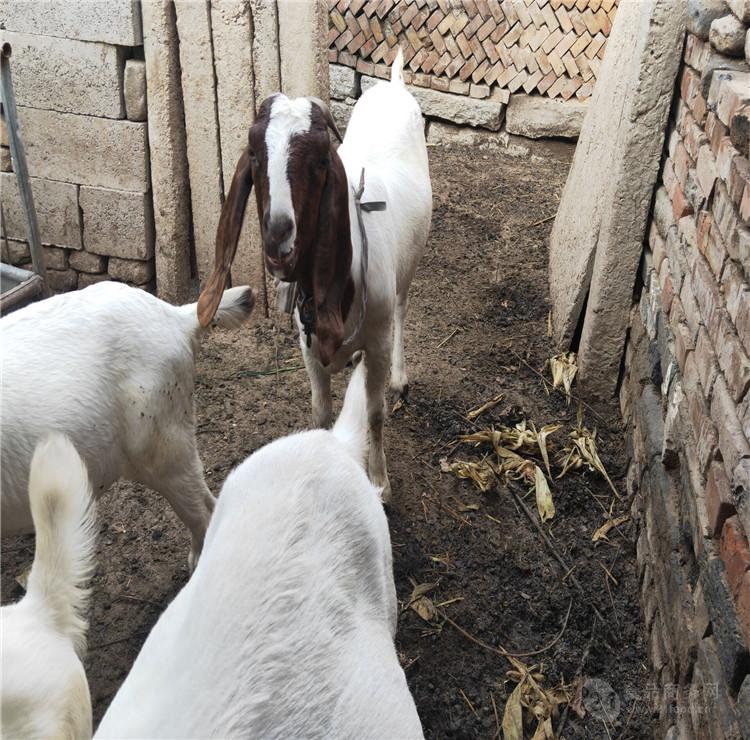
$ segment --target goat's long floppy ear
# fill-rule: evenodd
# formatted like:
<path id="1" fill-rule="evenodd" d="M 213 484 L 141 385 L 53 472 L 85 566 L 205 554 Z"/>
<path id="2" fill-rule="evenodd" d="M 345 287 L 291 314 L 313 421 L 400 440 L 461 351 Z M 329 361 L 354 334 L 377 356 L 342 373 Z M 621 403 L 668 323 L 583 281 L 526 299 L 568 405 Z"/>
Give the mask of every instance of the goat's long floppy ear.
<path id="1" fill-rule="evenodd" d="M 319 98 L 311 96 L 307 96 L 308 101 L 309 100 L 319 108 L 323 114 L 327 126 L 334 134 L 340 143 L 343 143 L 343 138 L 334 120 L 329 107 L 324 101 Z"/>
<path id="2" fill-rule="evenodd" d="M 213 271 L 199 298 L 197 312 L 200 325 L 204 327 L 208 326 L 216 313 L 229 277 L 230 270 L 235 254 L 248 198 L 253 184 L 249 150 L 245 148 L 238 162 L 228 195 L 223 205 L 217 231 L 214 266 Z"/>
<path id="3" fill-rule="evenodd" d="M 331 147 L 330 154 L 330 163 L 320 203 L 318 236 L 313 268 L 313 291 L 316 313 L 315 332 L 318 340 L 321 363 L 327 367 L 344 341 L 344 324 L 353 300 L 354 288 L 351 274 L 352 249 L 350 228 L 347 177 L 341 160 Z"/>

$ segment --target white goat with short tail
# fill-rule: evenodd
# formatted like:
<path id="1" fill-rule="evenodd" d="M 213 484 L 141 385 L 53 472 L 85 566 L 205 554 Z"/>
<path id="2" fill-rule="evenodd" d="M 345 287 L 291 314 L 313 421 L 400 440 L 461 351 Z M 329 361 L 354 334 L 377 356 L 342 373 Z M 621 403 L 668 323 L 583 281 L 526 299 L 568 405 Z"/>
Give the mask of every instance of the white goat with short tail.
<path id="1" fill-rule="evenodd" d="M 295 283 L 297 317 L 304 360 L 311 382 L 314 425 L 327 428 L 332 421 L 331 374 L 339 372 L 359 349 L 365 354 L 369 439 L 368 472 L 373 483 L 382 488 L 385 502 L 391 497 L 383 444 L 384 394 L 390 368 L 391 389 L 404 396 L 409 390 L 404 358 L 404 327 L 410 285 L 427 241 L 432 207 L 428 158 L 420 107 L 403 83 L 403 57 L 400 49 L 393 64 L 391 82 L 381 82 L 364 93 L 355 105 L 345 137 L 337 152 L 329 138 L 328 129 L 341 139 L 327 106 L 318 99 L 272 95 L 260 108 L 222 210 L 217 236 L 215 269 L 199 300 L 199 318 L 205 326 L 211 319 L 227 281 L 250 191 L 254 185 L 268 270 L 281 281 Z"/>
<path id="2" fill-rule="evenodd" d="M 2 737 L 10 738 L 27 737 L 88 738 L 92 731 L 92 713 L 88 685 L 81 659 L 85 652 L 87 623 L 88 592 L 86 584 L 94 569 L 94 508 L 86 468 L 70 441 L 61 435 L 51 435 L 39 444 L 33 456 L 29 478 L 29 498 L 36 534 L 35 557 L 28 580 L 27 592 L 20 602 L 2 607 L 0 617 L 2 621 L 1 658 L 2 671 L 1 698 Z"/>
<path id="3" fill-rule="evenodd" d="M 95 496 L 100 494 L 121 477 L 139 482 L 164 495 L 192 534 L 191 567 L 198 557 L 215 501 L 205 482 L 196 443 L 194 405 L 195 355 L 201 333 L 194 304 L 175 307 L 139 289 L 113 282 L 103 282 L 82 290 L 61 295 L 35 303 L 0 319 L 0 341 L 3 350 L 0 377 L 0 403 L 2 436 L 0 497 L 3 535 L 33 530 L 27 491 L 29 463 L 38 440 L 50 430 L 68 435 L 86 464 Z M 249 287 L 239 287 L 224 291 L 213 325 L 234 328 L 249 318 L 255 300 Z"/>
<path id="4" fill-rule="evenodd" d="M 192 577 L 159 619 L 97 730 L 97 738 L 193 738 L 197 737 L 292 738 L 422 738 L 421 725 L 394 646 L 397 610 L 389 532 L 378 489 L 371 484 L 363 470 L 367 434 L 364 374 L 361 366 L 354 371 L 340 416 L 332 431 L 318 430 L 289 435 L 257 451 L 230 474 L 221 491 L 200 561 Z"/>

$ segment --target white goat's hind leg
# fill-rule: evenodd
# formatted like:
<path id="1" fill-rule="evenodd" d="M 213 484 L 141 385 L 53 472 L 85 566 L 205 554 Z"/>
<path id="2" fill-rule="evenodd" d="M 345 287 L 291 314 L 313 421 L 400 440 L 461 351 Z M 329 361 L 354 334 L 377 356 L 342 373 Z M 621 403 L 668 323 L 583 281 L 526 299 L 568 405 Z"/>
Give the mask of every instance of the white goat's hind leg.
<path id="1" fill-rule="evenodd" d="M 404 399 L 408 394 L 408 380 L 406 370 L 404 352 L 404 326 L 408 305 L 408 292 L 402 296 L 398 295 L 394 318 L 394 338 L 392 355 L 390 389 Z"/>
<path id="2" fill-rule="evenodd" d="M 202 471 L 202 466 L 197 450 L 193 445 L 192 451 L 174 450 L 174 457 L 169 466 L 169 475 L 162 476 L 158 483 L 150 485 L 167 499 L 175 512 L 191 533 L 191 551 L 188 558 L 188 562 L 191 572 L 196 566 L 215 504 L 215 499 L 205 482 Z"/>
<path id="3" fill-rule="evenodd" d="M 330 428 L 332 420 L 331 378 L 329 374 L 310 350 L 302 342 L 302 351 L 305 364 L 311 384 L 313 427 L 318 428 Z"/>
<path id="4" fill-rule="evenodd" d="M 383 445 L 383 431 L 385 412 L 385 389 L 391 353 L 390 331 L 385 338 L 375 346 L 368 346 L 365 355 L 367 404 L 369 441 L 368 474 L 374 485 L 382 487 L 382 498 L 384 503 L 389 503 L 391 498 L 391 489 L 387 471 L 386 460 Z"/>

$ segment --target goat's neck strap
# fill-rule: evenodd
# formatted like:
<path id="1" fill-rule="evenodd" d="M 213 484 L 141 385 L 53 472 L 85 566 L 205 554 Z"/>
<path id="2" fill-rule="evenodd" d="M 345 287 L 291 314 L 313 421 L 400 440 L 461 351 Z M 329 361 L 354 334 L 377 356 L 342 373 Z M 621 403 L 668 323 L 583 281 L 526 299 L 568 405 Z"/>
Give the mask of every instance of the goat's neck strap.
<path id="1" fill-rule="evenodd" d="M 343 343 L 344 347 L 350 344 L 359 333 L 364 322 L 367 304 L 367 277 L 369 256 L 368 241 L 362 212 L 382 211 L 386 209 L 385 201 L 362 202 L 365 184 L 365 171 L 362 167 L 358 189 L 353 189 L 354 202 L 361 239 L 360 271 L 361 281 L 361 292 L 360 313 L 356 326 Z"/>

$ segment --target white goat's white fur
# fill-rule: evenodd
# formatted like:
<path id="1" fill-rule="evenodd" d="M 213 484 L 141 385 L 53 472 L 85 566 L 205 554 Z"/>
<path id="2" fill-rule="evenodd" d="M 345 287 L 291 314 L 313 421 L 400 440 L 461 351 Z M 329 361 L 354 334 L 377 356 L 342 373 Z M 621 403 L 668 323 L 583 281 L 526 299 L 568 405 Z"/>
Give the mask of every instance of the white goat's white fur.
<path id="1" fill-rule="evenodd" d="M 144 291 L 113 282 L 103 282 L 83 290 L 60 295 L 26 307 L 0 320 L 0 339 L 3 348 L 0 387 L 0 407 L 2 412 L 1 497 L 2 535 L 31 531 L 33 526 L 27 493 L 29 462 L 38 440 L 49 431 L 58 431 L 69 437 L 86 463 L 95 496 L 122 477 L 145 484 L 165 496 L 192 534 L 191 564 L 199 553 L 215 501 L 204 481 L 196 443 L 193 401 L 194 379 L 194 356 L 200 331 L 195 304 L 175 308 Z M 251 289 L 242 287 L 226 291 L 213 324 L 226 327 L 235 327 L 249 317 L 253 302 Z"/>
<path id="2" fill-rule="evenodd" d="M 51 435 L 39 444 L 32 459 L 29 480 L 29 496 L 36 533 L 35 559 L 29 576 L 27 593 L 20 602 L 0 608 L 2 624 L 1 652 L 2 682 L 0 691 L 1 701 L 2 736 L 7 738 L 30 737 L 83 738 L 92 736 L 92 714 L 88 685 L 81 659 L 85 651 L 88 597 L 86 583 L 94 568 L 94 507 L 85 466 L 70 441 L 61 435 Z"/>
<path id="3" fill-rule="evenodd" d="M 403 55 L 400 50 L 393 65 L 391 81 L 379 83 L 364 93 L 354 107 L 344 140 L 338 151 L 349 180 L 349 214 L 353 255 L 351 269 L 355 287 L 355 296 L 345 324 L 345 336 L 349 338 L 359 322 L 362 291 L 360 272 L 362 245 L 352 188 L 358 186 L 362 169 L 366 171 L 363 201 L 386 201 L 386 211 L 364 214 L 369 250 L 367 308 L 364 322 L 352 341 L 340 349 L 330 366 L 322 367 L 315 337 L 309 350 L 300 322 L 300 342 L 312 389 L 313 422 L 316 426 L 328 427 L 332 417 L 330 374 L 341 370 L 355 351 L 365 350 L 370 443 L 368 469 L 372 481 L 383 489 L 384 502 L 391 498 L 383 445 L 384 393 L 390 365 L 391 389 L 403 394 L 408 383 L 405 365 L 403 340 L 409 288 L 427 242 L 432 210 L 432 194 L 422 116 L 417 102 L 403 85 Z"/>
<path id="4" fill-rule="evenodd" d="M 342 414 L 334 429 L 303 432 L 277 440 L 253 454 L 231 473 L 224 485 L 206 539 L 203 554 L 192 577 L 158 621 L 98 728 L 97 738 L 218 737 L 285 738 L 422 738 L 421 725 L 393 644 L 397 610 L 388 527 L 378 493 L 361 468 L 367 433 L 364 372 L 358 367 L 349 386 Z"/>

